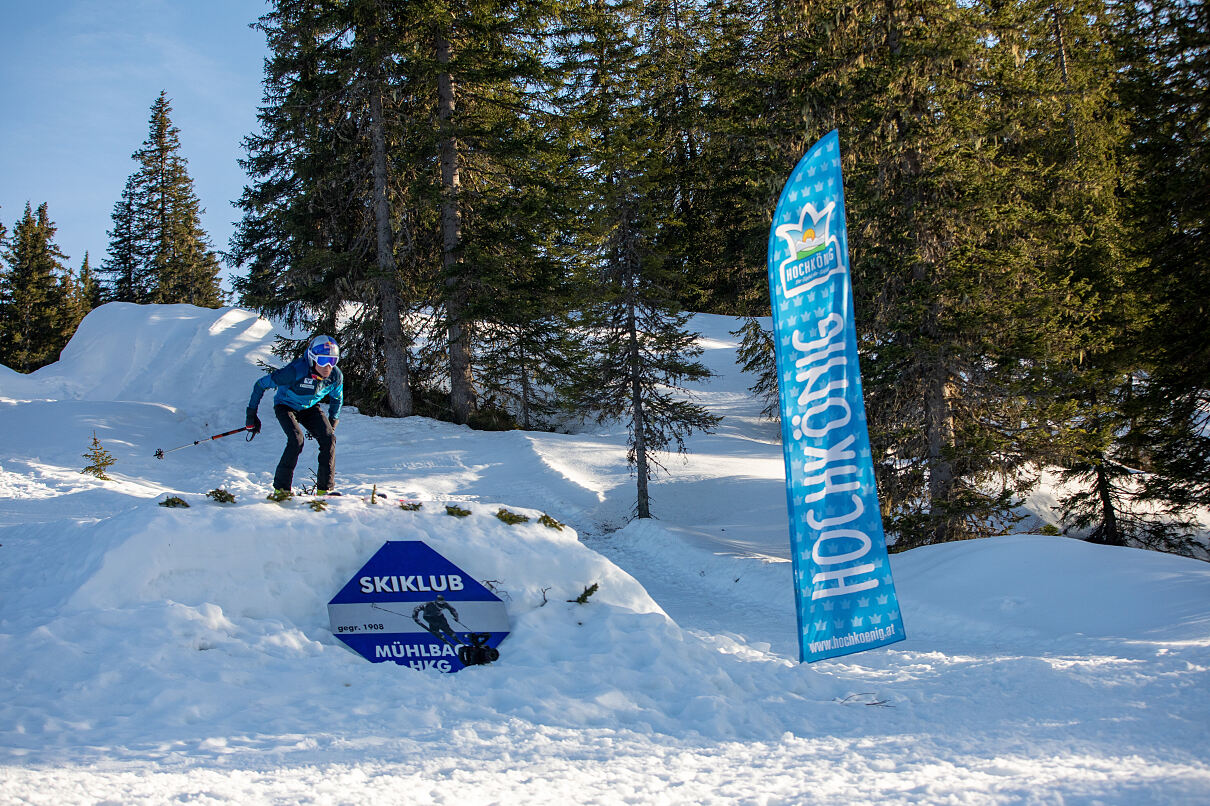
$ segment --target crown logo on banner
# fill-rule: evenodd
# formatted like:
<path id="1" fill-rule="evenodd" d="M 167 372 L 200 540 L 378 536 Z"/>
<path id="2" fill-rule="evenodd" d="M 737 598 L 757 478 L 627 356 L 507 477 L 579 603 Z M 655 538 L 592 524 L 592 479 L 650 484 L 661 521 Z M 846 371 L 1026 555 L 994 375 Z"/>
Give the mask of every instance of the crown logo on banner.
<path id="1" fill-rule="evenodd" d="M 839 243 L 829 230 L 836 204 L 831 200 L 822 210 L 817 210 L 813 203 L 808 203 L 803 207 L 797 224 L 781 224 L 774 233 L 785 241 L 790 256 L 779 265 L 783 293 L 788 299 L 822 283 L 834 274 L 843 271 L 839 258 Z M 837 248 L 828 250 L 833 244 Z"/>

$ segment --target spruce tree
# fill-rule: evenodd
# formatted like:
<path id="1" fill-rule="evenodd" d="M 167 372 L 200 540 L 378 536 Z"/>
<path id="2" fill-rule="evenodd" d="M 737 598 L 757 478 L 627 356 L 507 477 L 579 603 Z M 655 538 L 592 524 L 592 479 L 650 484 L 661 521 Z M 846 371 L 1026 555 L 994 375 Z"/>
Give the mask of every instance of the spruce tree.
<path id="1" fill-rule="evenodd" d="M 162 91 L 152 106 L 147 139 L 133 157 L 140 167 L 137 173 L 144 230 L 146 266 L 154 281 L 152 301 L 160 303 L 187 303 L 205 307 L 218 307 L 221 303 L 218 279 L 219 265 L 217 255 L 210 247 L 200 220 L 202 210 L 187 169 L 187 161 L 180 153 L 180 131 L 170 120 L 171 107 L 166 92 Z"/>
<path id="2" fill-rule="evenodd" d="M 7 229 L 1 220 L 0 223 L 0 259 L 7 260 L 8 248 L 8 236 Z M 0 312 L 3 312 L 4 301 L 7 295 L 6 276 L 6 271 L 4 265 L 0 264 Z M 7 341 L 6 325 L 3 316 L 0 314 L 0 342 Z M 0 363 L 4 363 L 1 358 Z"/>
<path id="3" fill-rule="evenodd" d="M 85 252 L 79 273 L 76 278 L 80 297 L 83 302 L 85 314 L 101 305 L 103 300 L 101 286 L 96 274 L 91 267 L 89 253 Z"/>
<path id="4" fill-rule="evenodd" d="M 91 475 L 101 480 L 111 480 L 106 472 L 109 467 L 116 463 L 116 459 L 101 445 L 94 431 L 90 447 L 82 457 L 89 460 L 89 464 L 79 472 Z"/>
<path id="5" fill-rule="evenodd" d="M 771 328 L 766 328 L 763 322 L 755 318 L 746 318 L 739 330 L 732 334 L 741 338 L 737 353 L 742 369 L 753 377 L 755 382 L 748 389 L 763 405 L 761 416 L 771 419 L 780 417 L 778 376 L 776 362 L 774 338 Z"/>
<path id="6" fill-rule="evenodd" d="M 561 50 L 571 79 L 565 110 L 579 122 L 588 144 L 578 170 L 591 182 L 582 250 L 594 256 L 593 277 L 600 290 L 587 317 L 593 353 L 582 390 L 584 401 L 604 419 L 622 419 L 629 426 L 629 460 L 637 475 L 637 516 L 651 518 L 650 478 L 661 465 L 658 453 L 671 445 L 684 451 L 686 437 L 695 430 L 711 430 L 719 419 L 686 398 L 683 384 L 709 375 L 697 358 L 701 352 L 674 295 L 678 278 L 659 247 L 671 213 L 661 205 L 658 187 L 667 167 L 652 122 L 645 109 L 641 47 L 644 28 L 639 5 L 623 0 L 599 0 L 578 5 Z"/>
<path id="7" fill-rule="evenodd" d="M 1037 205 L 1045 175 L 1028 140 L 1040 127 L 1064 129 L 1061 110 L 1045 105 L 1055 88 L 1041 92 L 1019 60 L 1034 51 L 1016 17 L 999 27 L 995 15 L 1006 9 L 944 0 L 843 4 L 822 0 L 806 7 L 809 21 L 796 45 L 815 55 L 796 61 L 798 92 L 813 139 L 834 127 L 840 129 L 864 387 L 884 514 L 901 547 L 998 533 L 1007 527 L 1018 495 L 1032 483 L 1024 471 L 1047 450 L 1050 433 L 1048 367 L 1074 359 L 1087 308 L 1076 281 L 1055 269 L 1047 211 Z"/>
<path id="8" fill-rule="evenodd" d="M 271 56 L 265 65 L 265 100 L 260 113 L 261 132 L 244 139 L 249 158 L 242 163 L 254 180 L 238 203 L 245 213 L 232 240 L 232 258 L 249 272 L 235 283 L 243 303 L 297 326 L 334 333 L 342 344 L 346 377 L 363 409 L 402 417 L 413 413 L 413 373 L 408 347 L 416 335 L 407 320 L 417 304 L 410 297 L 428 282 L 417 270 L 428 247 L 417 235 L 418 220 L 425 212 L 411 207 L 405 189 L 415 180 L 419 165 L 396 151 L 407 138 L 403 125 L 412 113 L 413 97 L 399 77 L 400 7 L 378 2 L 312 3 L 280 2 L 258 24 L 267 35 Z M 345 303 L 354 303 L 362 313 L 337 332 L 334 313 Z"/>
<path id="9" fill-rule="evenodd" d="M 1034 203 L 1050 215 L 1053 271 L 1070 275 L 1094 302 L 1080 334 L 1080 361 L 1050 364 L 1050 392 L 1055 402 L 1053 460 L 1064 468 L 1063 478 L 1074 490 L 1060 501 L 1066 527 L 1094 542 L 1184 550 L 1189 523 L 1145 503 L 1137 408 L 1142 379 L 1151 375 L 1140 341 L 1147 328 L 1150 307 L 1144 281 L 1145 254 L 1132 245 L 1134 229 L 1126 202 L 1141 191 L 1129 154 L 1126 124 L 1116 86 L 1121 64 L 1113 45 L 1117 8 L 1095 0 L 1052 0 L 1038 4 L 1024 4 L 1017 10 L 1019 26 L 1036 46 L 1020 69 L 1037 81 L 1032 94 L 1037 112 L 1064 125 L 1035 126 L 1027 146 L 1047 169 Z"/>
<path id="10" fill-rule="evenodd" d="M 100 288 L 90 264 L 88 252 L 86 252 L 78 274 L 69 271 L 63 277 L 61 283 L 61 292 L 64 302 L 64 318 L 63 327 L 67 340 L 71 338 L 79 324 L 88 313 L 100 304 Z"/>
<path id="11" fill-rule="evenodd" d="M 493 88 L 489 97 L 500 98 L 501 112 L 476 98 L 478 125 L 508 134 L 477 153 L 468 153 L 463 172 L 468 188 L 478 190 L 474 207 L 463 219 L 466 241 L 462 255 L 471 274 L 463 316 L 473 323 L 473 347 L 475 408 L 499 406 L 524 429 L 550 427 L 565 403 L 566 389 L 573 381 L 581 348 L 575 329 L 577 323 L 574 312 L 583 302 L 575 271 L 579 259 L 574 236 L 576 225 L 575 186 L 579 179 L 566 157 L 577 137 L 573 128 L 544 108 L 549 87 L 537 85 L 523 93 L 510 83 Z M 549 81 L 549 70 L 543 69 L 536 76 Z M 520 115 L 510 110 L 521 107 L 528 111 Z M 472 415 L 470 423 L 481 421 L 484 417 Z"/>
<path id="12" fill-rule="evenodd" d="M 482 411 L 492 408 L 501 409 L 524 430 L 551 428 L 575 394 L 572 390 L 583 360 L 582 344 L 577 332 L 579 321 L 569 313 L 571 287 L 561 275 L 544 282 L 538 277 L 528 285 L 513 285 L 506 303 L 481 320 L 476 358 L 479 371 L 480 416 L 472 418 L 472 423 L 483 420 Z M 560 301 L 551 291 L 561 289 L 564 295 Z"/>
<path id="13" fill-rule="evenodd" d="M 1210 13 L 1204 3 L 1187 0 L 1162 0 L 1144 3 L 1134 0 L 1121 4 L 1118 44 L 1124 67 L 1119 73 L 1119 92 L 1132 112 L 1130 150 L 1122 156 L 1136 164 L 1142 182 L 1128 198 L 1129 246 L 1139 251 L 1146 261 L 1141 283 L 1153 316 L 1142 341 L 1149 369 L 1136 405 L 1137 440 L 1153 474 L 1146 478 L 1147 495 L 1160 505 L 1181 508 L 1210 505 L 1210 436 L 1206 413 L 1210 408 L 1210 340 L 1206 339 L 1210 287 L 1210 127 L 1205 99 L 1210 81 Z"/>
<path id="14" fill-rule="evenodd" d="M 410 330 L 400 339 L 443 351 L 416 356 L 414 373 L 425 410 L 465 423 L 477 406 L 476 338 L 502 332 L 492 325 L 519 312 L 514 288 L 537 286 L 529 278 L 549 275 L 559 258 L 542 213 L 549 191 L 555 146 L 548 141 L 550 111 L 540 99 L 546 82 L 540 35 L 548 3 L 436 7 L 360 0 L 330 4 L 282 3 L 262 21 L 275 56 L 269 63 L 261 135 L 249 140 L 249 169 L 257 182 L 240 202 L 245 212 L 232 252 L 250 271 L 237 285 L 247 302 L 313 323 L 344 301 L 370 302 L 371 319 L 383 326 L 382 335 L 371 334 L 368 320 L 341 340 L 357 339 L 378 354 L 392 339 L 385 328 L 402 317 Z M 392 375 L 389 360 L 369 362 L 363 380 Z M 450 396 L 434 412 L 432 388 L 443 383 Z M 395 313 L 382 303 L 387 285 L 395 287 Z M 428 321 L 422 314 L 436 311 L 441 319 Z"/>
<path id="15" fill-rule="evenodd" d="M 28 202 L 23 215 L 16 225 L 3 256 L 8 267 L 0 276 L 0 332 L 4 337 L 0 346 L 0 362 L 20 372 L 30 372 L 56 360 L 70 333 L 65 332 L 65 302 L 61 278 L 67 273 L 62 263 L 66 258 L 54 241 L 57 229 L 49 217 L 46 203 L 40 204 L 35 215 Z"/>
<path id="16" fill-rule="evenodd" d="M 148 275 L 145 257 L 147 239 L 139 214 L 140 200 L 136 173 L 128 178 L 119 200 L 115 202 L 111 217 L 113 228 L 108 231 L 109 241 L 108 251 L 100 269 L 103 296 L 106 301 L 138 303 L 149 302 L 152 298 L 152 280 Z"/>
<path id="17" fill-rule="evenodd" d="M 698 36 L 703 45 L 697 61 L 698 82 L 708 90 L 702 92 L 697 155 L 695 160 L 696 210 L 692 226 L 694 282 L 681 297 L 692 309 L 743 317 L 743 325 L 733 334 L 740 338 L 741 366 L 754 378 L 750 390 L 764 403 L 763 416 L 777 417 L 778 384 L 769 314 L 769 293 L 766 264 L 770 219 L 787 176 L 810 144 L 807 136 L 822 129 L 815 119 L 820 115 L 794 66 L 813 58 L 813 42 L 804 35 L 808 28 L 834 25 L 830 20 L 797 13 L 787 5 L 746 0 L 710 0 L 698 12 Z"/>
<path id="18" fill-rule="evenodd" d="M 668 280 L 676 284 L 668 289 L 682 305 L 689 305 L 701 298 L 702 259 L 715 254 L 710 212 L 704 205 L 709 197 L 701 156 L 705 144 L 706 130 L 704 124 L 707 89 L 702 82 L 704 75 L 700 61 L 701 41 L 705 34 L 696 0 L 653 0 L 640 5 L 641 44 L 637 52 L 636 87 L 650 120 L 651 147 L 660 157 L 661 179 L 650 186 L 654 205 L 661 209 L 661 221 L 657 237 L 659 250 L 666 265 Z"/>
<path id="19" fill-rule="evenodd" d="M 702 48 L 694 63 L 700 89 L 695 141 L 693 215 L 686 223 L 686 243 L 692 245 L 693 282 L 681 297 L 692 310 L 747 317 L 770 315 L 766 263 L 770 218 L 787 176 L 812 142 L 807 138 L 821 127 L 812 123 L 817 111 L 802 95 L 804 88 L 796 73 L 797 66 L 815 59 L 814 46 L 805 33 L 810 29 L 828 28 L 830 20 L 797 13 L 795 6 L 758 0 L 710 0 L 697 10 L 696 37 Z"/>
<path id="20" fill-rule="evenodd" d="M 205 307 L 218 307 L 221 303 L 218 256 L 210 246 L 200 220 L 202 210 L 187 168 L 187 162 L 180 152 L 180 130 L 171 122 L 171 104 L 163 90 L 151 107 L 148 137 L 132 157 L 139 166 L 130 177 L 113 211 L 109 253 L 101 271 L 108 277 L 106 297 L 113 301 L 165 303 L 187 303 Z"/>
<path id="21" fill-rule="evenodd" d="M 513 303 L 518 287 L 536 288 L 535 276 L 553 276 L 557 253 L 550 249 L 552 216 L 558 216 L 556 154 L 560 151 L 550 103 L 551 69 L 545 53 L 545 30 L 557 5 L 549 0 L 527 0 L 521 3 L 456 4 L 441 10 L 417 7 L 410 23 L 426 33 L 411 67 L 435 103 L 435 124 L 426 135 L 436 144 L 436 184 L 427 192 L 438 200 L 440 216 L 441 269 L 451 415 L 455 422 L 467 422 L 476 408 L 480 385 L 475 378 L 476 340 L 494 332 L 486 323 L 515 317 L 519 309 L 502 316 L 490 312 Z M 560 297 L 557 288 L 547 299 L 552 304 Z"/>

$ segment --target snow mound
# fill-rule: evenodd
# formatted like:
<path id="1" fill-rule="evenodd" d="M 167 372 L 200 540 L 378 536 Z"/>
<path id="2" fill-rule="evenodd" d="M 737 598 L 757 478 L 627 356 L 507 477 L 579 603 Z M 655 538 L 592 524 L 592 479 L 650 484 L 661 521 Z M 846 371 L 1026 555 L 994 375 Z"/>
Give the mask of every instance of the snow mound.
<path id="1" fill-rule="evenodd" d="M 502 506 L 486 504 L 464 505 L 472 514 L 461 518 L 448 515 L 443 504 L 429 502 L 413 513 L 389 502 L 371 505 L 349 495 L 344 499 L 325 499 L 328 509 L 315 512 L 302 497 L 286 503 L 218 504 L 204 500 L 188 508 L 146 507 L 98 524 L 94 540 L 108 546 L 95 571 L 75 590 L 67 604 L 73 611 L 133 608 L 165 600 L 191 606 L 212 605 L 229 617 L 278 620 L 328 644 L 326 603 L 387 540 L 421 540 L 482 582 L 490 582 L 516 618 L 540 606 L 544 600 L 564 601 L 596 582 L 601 591 L 592 601 L 632 613 L 661 613 L 660 608 L 633 579 L 603 557 L 582 545 L 573 529 L 546 527 L 536 521 L 544 513 L 511 508 L 530 522 L 509 526 L 495 516 Z"/>
<path id="2" fill-rule="evenodd" d="M 582 543 L 572 529 L 541 525 L 542 511 L 477 502 L 461 504 L 471 515 L 453 518 L 439 502 L 423 502 L 420 512 L 346 496 L 315 512 L 305 500 L 225 504 L 195 499 L 189 508 L 162 508 L 149 501 L 60 535 L 32 530 L 16 547 L 21 555 L 39 544 L 41 564 L 3 575 L 19 588 L 6 610 L 0 642 L 0 672 L 21 690 L 69 692 L 34 722 L 19 719 L 20 745 L 42 746 L 114 735 L 125 741 L 176 733 L 191 721 L 221 721 L 237 734 L 254 734 L 259 721 L 288 732 L 314 730 L 315 721 L 348 722 L 340 708 L 364 709 L 375 703 L 393 713 L 401 691 L 407 691 L 407 723 L 450 716 L 501 722 L 514 719 L 567 728 L 608 727 L 622 720 L 666 733 L 695 731 L 714 736 L 781 735 L 788 727 L 773 709 L 751 709 L 747 700 L 762 687 L 723 641 L 705 640 L 679 628 L 634 578 Z M 422 540 L 503 598 L 512 626 L 496 664 L 459 671 L 457 679 L 387 663 L 372 664 L 347 649 L 330 632 L 325 604 L 387 540 Z M 776 697 L 805 697 L 811 674 L 779 658 L 757 666 L 788 674 L 798 682 Z M 101 724 L 80 725 L 70 739 L 58 731 L 72 713 L 108 715 Z M 302 695 L 322 689 L 321 702 L 283 708 L 282 689 Z M 503 507 L 530 520 L 510 526 L 495 516 Z M 332 699 L 334 679 L 359 692 Z M 584 605 L 572 601 L 593 584 L 599 586 Z M 469 696 L 478 704 L 469 711 L 462 698 Z M 139 713 L 139 726 L 124 722 Z"/>
<path id="3" fill-rule="evenodd" d="M 56 362 L 25 377 L 13 372 L 0 375 L 0 397 L 34 399 L 155 402 L 176 405 L 209 403 L 230 404 L 245 400 L 254 382 L 264 370 L 257 363 L 282 364 L 269 352 L 273 344 L 273 325 L 255 314 L 238 308 L 207 309 L 188 305 L 139 305 L 128 303 L 109 303 L 89 312 Z"/>
<path id="4" fill-rule="evenodd" d="M 488 433 L 430 420 L 341 416 L 338 479 L 343 492 L 379 490 L 424 502 L 419 513 L 346 495 L 318 513 L 303 499 L 280 505 L 264 501 L 281 438 L 198 440 L 238 426 L 260 361 L 272 364 L 273 329 L 250 312 L 175 306 L 106 305 L 89 315 L 59 362 L 27 376 L 0 369 L 0 680 L 0 802 L 372 802 L 395 790 L 417 803 L 830 803 L 1008 803 L 1205 804 L 1210 775 L 1204 756 L 1210 712 L 1202 693 L 1210 676 L 1210 565 L 1187 559 L 1030 535 L 919 548 L 890 558 L 908 636 L 889 648 L 799 665 L 779 432 L 760 413 L 735 358 L 735 319 L 695 317 L 712 377 L 694 386 L 696 399 L 725 419 L 715 434 L 694 434 L 689 453 L 654 484 L 658 521 L 630 521 L 634 497 L 624 422 L 587 427 L 577 434 Z M 422 540 L 501 595 L 512 622 L 498 662 L 450 675 L 361 659 L 330 633 L 325 604 L 387 540 Z M 94 434 L 117 459 L 106 482 L 79 472 Z M 511 527 L 497 519 L 498 503 L 531 520 Z M 202 496 L 218 486 L 239 501 L 221 505 Z M 315 448 L 308 445 L 296 479 L 306 484 Z M 167 494 L 184 497 L 190 509 L 158 507 Z M 537 523 L 543 512 L 571 525 L 560 531 Z M 600 587 L 585 605 L 570 602 L 594 582 Z M 448 502 L 472 511 L 465 519 L 445 514 Z"/>
<path id="5" fill-rule="evenodd" d="M 1129 548 L 1099 546 L 1069 538 L 1028 535 L 1015 535 L 923 547 L 893 557 L 896 586 L 907 609 L 905 621 L 910 633 L 931 641 L 958 631 L 968 636 L 1015 637 L 1061 643 L 1083 636 L 1089 638 L 1123 638 L 1135 641 L 1194 641 L 1210 647 L 1210 565 L 1182 557 Z"/>

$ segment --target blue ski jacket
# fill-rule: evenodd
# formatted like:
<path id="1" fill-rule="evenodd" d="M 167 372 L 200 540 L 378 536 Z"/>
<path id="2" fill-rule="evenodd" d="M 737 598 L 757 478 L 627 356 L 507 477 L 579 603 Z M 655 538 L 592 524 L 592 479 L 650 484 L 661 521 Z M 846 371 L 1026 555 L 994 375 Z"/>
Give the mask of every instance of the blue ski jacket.
<path id="1" fill-rule="evenodd" d="M 331 422 L 337 420 L 343 404 L 343 375 L 337 366 L 326 380 L 312 373 L 307 357 L 301 356 L 289 364 L 262 377 L 254 384 L 248 407 L 255 412 L 267 388 L 277 388 L 273 403 L 284 405 L 294 410 L 299 411 L 312 407 L 327 397 L 329 404 L 328 418 Z"/>

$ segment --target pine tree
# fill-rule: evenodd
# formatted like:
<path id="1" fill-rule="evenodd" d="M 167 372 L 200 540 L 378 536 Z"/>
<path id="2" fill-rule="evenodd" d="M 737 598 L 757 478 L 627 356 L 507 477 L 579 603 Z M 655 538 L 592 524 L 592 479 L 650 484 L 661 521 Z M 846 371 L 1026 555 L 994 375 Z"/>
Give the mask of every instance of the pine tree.
<path id="1" fill-rule="evenodd" d="M 139 206 L 139 192 L 136 173 L 129 177 L 111 215 L 113 226 L 108 232 L 109 249 L 100 269 L 103 296 L 106 301 L 141 303 L 150 301 L 152 297 L 151 279 L 147 275 L 145 253 L 147 238 L 143 230 L 138 212 Z"/>
<path id="2" fill-rule="evenodd" d="M 798 95 L 810 113 L 811 140 L 833 127 L 840 129 L 864 387 L 884 513 L 900 547 L 998 533 L 1010 522 L 1015 499 L 1032 481 L 1024 472 L 1050 446 L 1048 368 L 1074 360 L 1088 308 L 1077 281 L 1057 270 L 1047 209 L 1039 205 L 1045 174 L 1028 137 L 1042 128 L 1063 130 L 1062 106 L 1046 105 L 1055 88 L 1039 89 L 1024 60 L 1037 46 L 1025 42 L 1020 18 L 1001 19 L 1014 8 L 937 0 L 843 4 L 823 0 L 807 7 L 808 19 L 826 23 L 805 27 L 795 45 L 815 55 L 797 61 Z"/>
<path id="3" fill-rule="evenodd" d="M 86 252 L 78 274 L 69 272 L 64 275 L 61 282 L 61 295 L 64 301 L 64 315 L 63 328 L 67 341 L 74 334 L 79 324 L 88 313 L 100 304 L 100 287 L 91 268 L 88 252 Z"/>
<path id="4" fill-rule="evenodd" d="M 364 409 L 403 417 L 413 413 L 413 372 L 408 346 L 415 334 L 404 325 L 416 303 L 408 298 L 428 282 L 417 269 L 428 246 L 417 237 L 418 218 L 424 213 L 408 205 L 406 189 L 417 178 L 418 164 L 395 152 L 406 138 L 402 124 L 412 113 L 413 97 L 400 80 L 396 42 L 400 40 L 401 8 L 378 2 L 314 3 L 280 2 L 258 24 L 267 36 L 272 57 L 266 64 L 265 101 L 260 114 L 261 132 L 244 140 L 249 157 L 243 163 L 254 180 L 238 203 L 245 213 L 231 242 L 234 261 L 248 267 L 248 275 L 235 281 L 243 303 L 310 329 L 334 333 L 342 344 L 346 377 Z M 337 332 L 332 319 L 345 302 L 355 303 L 363 314 Z"/>
<path id="5" fill-rule="evenodd" d="M 66 272 L 62 262 L 66 258 L 54 242 L 57 229 L 49 217 L 47 204 L 43 203 L 38 208 L 35 216 L 28 203 L 23 215 L 14 228 L 9 245 L 3 254 L 8 267 L 0 277 L 0 331 L 4 336 L 0 351 L 0 362 L 20 372 L 30 372 L 56 360 L 68 337 L 64 330 L 65 304 L 61 279 Z"/>
<path id="6" fill-rule="evenodd" d="M 651 518 L 649 478 L 661 465 L 657 454 L 672 444 L 684 451 L 686 437 L 695 430 L 711 430 L 719 419 L 685 398 L 683 384 L 710 374 L 696 358 L 701 352 L 674 295 L 677 279 L 660 250 L 661 232 L 671 214 L 661 208 L 657 189 L 667 167 L 644 105 L 640 45 L 643 29 L 639 6 L 626 0 L 599 0 L 578 6 L 562 52 L 572 79 L 572 91 L 565 101 L 568 113 L 576 118 L 589 141 L 579 168 L 592 187 L 583 251 L 595 256 L 594 279 L 600 290 L 586 322 L 594 336 L 592 360 L 582 390 L 584 401 L 605 418 L 626 420 L 629 428 L 629 460 L 637 475 L 637 516 Z"/>
<path id="7" fill-rule="evenodd" d="M 94 431 L 89 450 L 81 456 L 89 461 L 89 465 L 82 469 L 81 473 L 92 475 L 101 480 L 111 480 L 106 471 L 109 467 L 116 463 L 116 459 L 102 446 Z"/>
<path id="8" fill-rule="evenodd" d="M 249 139 L 249 169 L 257 181 L 241 202 L 246 215 L 232 247 L 236 259 L 251 269 L 237 284 L 246 302 L 312 323 L 345 301 L 369 302 L 372 315 L 341 342 L 359 341 L 378 355 L 392 339 L 385 328 L 401 317 L 410 329 L 400 340 L 442 349 L 444 358 L 419 354 L 409 372 L 427 413 L 437 384 L 447 385 L 449 401 L 437 404 L 444 416 L 465 423 L 478 404 L 474 368 L 478 335 L 503 332 L 493 325 L 520 311 L 514 291 L 559 261 L 542 208 L 548 197 L 554 149 L 548 140 L 550 112 L 541 101 L 547 69 L 541 57 L 540 33 L 548 2 L 438 7 L 359 0 L 329 4 L 281 3 L 263 22 L 276 57 L 269 64 L 261 136 Z M 364 382 L 391 375 L 389 360 L 375 360 L 365 369 Z M 381 302 L 392 283 L 397 297 L 396 314 Z M 373 321 L 384 327 L 381 335 L 369 332 Z M 435 310 L 440 320 L 424 319 Z"/>
<path id="9" fill-rule="evenodd" d="M 1205 100 L 1210 80 L 1210 13 L 1204 3 L 1187 0 L 1160 0 L 1156 2 L 1128 2 L 1121 5 L 1119 48 L 1124 67 L 1119 73 L 1119 92 L 1133 113 L 1130 149 L 1124 157 L 1135 162 L 1142 181 L 1129 198 L 1130 244 L 1147 259 L 1141 282 L 1154 315 L 1143 340 L 1149 370 L 1138 403 L 1136 435 L 1150 461 L 1147 494 L 1153 501 L 1180 509 L 1210 504 L 1210 436 L 1206 413 L 1210 408 L 1210 340 L 1206 339 L 1210 290 L 1210 128 Z"/>
<path id="10" fill-rule="evenodd" d="M 221 305 L 218 256 L 210 246 L 201 224 L 202 210 L 189 175 L 185 158 L 180 154 L 180 130 L 171 122 L 171 104 L 163 90 L 151 107 L 148 138 L 131 157 L 138 163 L 113 211 L 109 253 L 101 271 L 108 279 L 105 297 L 113 301 L 168 303 L 187 303 L 209 308 Z"/>
<path id="11" fill-rule="evenodd" d="M 147 267 L 155 281 L 152 301 L 162 303 L 186 303 L 207 307 L 217 307 L 221 304 L 218 280 L 219 266 L 217 255 L 210 247 L 200 220 L 202 210 L 187 169 L 187 162 L 180 152 L 180 131 L 170 120 L 171 107 L 166 92 L 162 91 L 152 106 L 148 137 L 133 157 L 140 167 L 137 173 L 142 205 L 140 211 L 145 229 Z"/>

